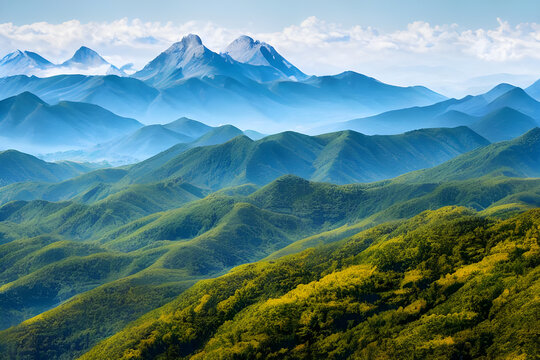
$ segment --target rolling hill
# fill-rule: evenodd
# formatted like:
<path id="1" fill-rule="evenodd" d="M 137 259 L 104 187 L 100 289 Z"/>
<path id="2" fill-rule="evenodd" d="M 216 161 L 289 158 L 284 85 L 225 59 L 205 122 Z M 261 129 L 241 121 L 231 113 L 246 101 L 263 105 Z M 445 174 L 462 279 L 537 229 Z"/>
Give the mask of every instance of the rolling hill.
<path id="1" fill-rule="evenodd" d="M 489 142 L 466 127 L 451 129 L 426 129 L 395 136 L 367 136 L 351 131 L 339 132 L 312 137 L 292 132 L 288 132 L 269 136 L 257 141 L 253 141 L 243 135 L 221 145 L 194 148 L 173 157 L 173 149 L 133 166 L 123 181 L 129 182 L 150 182 L 173 177 L 179 177 L 194 184 L 215 189 L 247 183 L 263 185 L 284 174 L 293 174 L 309 179 L 338 183 L 367 182 L 393 177 L 405 172 L 435 165 L 464 152 L 486 145 Z"/>
<path id="2" fill-rule="evenodd" d="M 294 253 L 308 247 L 336 241 L 381 222 L 411 217 L 424 210 L 449 205 L 464 205 L 495 214 L 515 213 L 532 206 L 540 206 L 540 193 L 538 179 L 478 178 L 447 183 L 406 183 L 399 179 L 371 184 L 337 185 L 315 183 L 293 176 L 285 176 L 256 191 L 253 187 L 225 189 L 200 200 L 205 192 L 179 180 L 145 185 L 131 185 L 121 192 L 115 192 L 99 184 L 91 191 L 79 191 L 72 181 L 72 195 L 88 204 L 75 202 L 53 203 L 38 201 L 8 203 L 1 208 L 0 237 L 5 243 L 0 249 L 17 255 L 6 257 L 0 267 L 6 282 L 0 290 L 1 295 L 10 300 L 4 304 L 5 326 L 16 323 L 50 308 L 55 308 L 2 333 L 0 346 L 11 354 L 29 351 L 34 357 L 41 353 L 80 355 L 101 340 L 113 334 L 140 315 L 171 300 L 198 279 L 216 275 L 236 265 L 278 254 Z M 42 339 L 56 339 L 53 346 L 45 345 L 30 349 L 16 345 L 8 339 L 21 337 L 21 332 L 35 334 Z M 102 170 L 102 173 L 112 172 L 109 182 L 112 187 L 128 173 L 128 169 Z M 86 315 L 91 303 L 93 308 L 91 322 Z M 91 185 L 94 172 L 83 176 Z M 96 268 L 95 276 L 79 273 Z M 38 298 L 31 294 L 37 289 L 43 294 Z M 64 301 L 81 291 L 75 299 Z M 69 336 L 59 334 L 68 331 Z"/>
<path id="3" fill-rule="evenodd" d="M 403 181 L 412 182 L 437 182 L 475 178 L 488 175 L 492 176 L 529 177 L 540 177 L 540 128 L 537 127 L 523 135 L 513 140 L 495 143 L 459 156 L 440 165 L 429 169 L 422 170 L 404 175 L 398 179 Z"/>
<path id="4" fill-rule="evenodd" d="M 514 295 L 508 309 L 519 319 L 512 322 L 512 329 L 520 329 L 524 319 L 535 311 L 531 308 L 516 308 L 516 302 L 533 295 L 528 281 L 523 289 L 515 279 L 534 270 L 535 247 L 529 245 L 538 221 L 538 212 L 534 211 L 502 221 L 489 220 L 463 208 L 444 208 L 437 211 L 428 211 L 408 221 L 388 223 L 347 237 L 338 243 L 274 261 L 245 265 L 218 279 L 200 282 L 177 299 L 141 318 L 91 350 L 85 358 L 119 358 L 129 347 L 151 358 L 180 344 L 184 340 L 166 341 L 143 340 L 147 337 L 160 339 L 183 338 L 187 327 L 213 330 L 194 334 L 198 339 L 207 338 L 198 347 L 186 346 L 191 351 L 210 353 L 216 350 L 222 335 L 238 324 L 250 331 L 243 336 L 257 337 L 262 330 L 269 339 L 291 333 L 281 331 L 271 332 L 263 325 L 300 318 L 294 307 L 318 304 L 317 311 L 329 311 L 323 303 L 334 311 L 325 318 L 335 320 L 339 313 L 349 319 L 342 328 L 339 321 L 332 321 L 322 328 L 344 331 L 375 331 L 379 323 L 366 321 L 368 317 L 386 316 L 390 313 L 416 310 L 416 317 L 400 317 L 390 321 L 392 331 L 399 334 L 405 324 L 413 329 L 424 324 L 426 320 L 436 321 L 432 314 L 446 314 L 452 317 L 456 311 L 475 311 L 481 318 L 464 318 L 464 325 L 442 335 L 460 339 L 475 339 L 465 328 L 480 326 L 497 301 L 483 307 L 475 300 L 479 295 L 495 299 L 503 292 L 504 287 L 493 290 L 488 275 L 506 276 Z M 3 354 L 38 357 L 45 353 L 50 357 L 82 355 L 96 344 L 96 340 L 118 331 L 131 319 L 124 311 L 130 308 L 136 317 L 150 307 L 146 304 L 164 304 L 158 298 L 171 300 L 174 287 L 170 282 L 161 291 L 149 285 L 149 279 L 167 278 L 166 271 L 158 275 L 155 271 L 98 287 L 35 318 L 2 332 L 0 346 Z M 76 249 L 73 245 L 63 244 L 65 251 L 83 255 L 82 265 L 96 257 L 105 262 L 104 250 L 97 247 Z M 490 316 L 496 341 L 486 343 L 482 351 L 486 352 L 501 340 L 509 325 L 497 327 L 500 317 L 510 312 L 498 311 L 495 319 Z M 415 342 L 430 341 L 445 329 L 430 323 L 430 338 L 420 335 L 413 338 Z M 379 345 L 378 352 L 397 357 L 403 350 L 401 346 Z M 19 259 L 38 258 L 51 249 L 49 244 L 42 250 L 19 255 Z M 179 255 L 178 248 L 168 251 L 163 262 L 172 276 L 172 254 Z M 364 343 L 346 342 L 342 345 L 332 340 L 330 347 L 351 345 L 351 351 L 361 351 Z M 523 257 L 507 255 L 514 248 L 506 246 L 510 240 L 524 250 Z M 267 319 L 268 306 L 282 306 L 286 308 Z M 427 354 L 437 351 L 449 351 L 445 344 L 440 348 L 424 347 Z M 257 350 L 272 353 L 273 340 Z M 70 264 L 65 259 L 54 266 L 60 270 Z M 251 347 L 240 347 L 243 354 L 251 354 Z M 366 306 L 351 307 L 351 301 L 358 301 Z M 357 310 L 368 315 L 350 318 Z M 326 298 L 331 294 L 339 300 L 333 303 Z M 393 256 L 396 252 L 408 254 L 405 258 Z M 477 285 L 483 276 L 488 276 L 484 285 Z M 131 258 L 135 255 L 118 255 L 120 259 Z M 454 351 L 473 351 L 468 346 Z M 233 311 L 232 314 L 220 316 L 222 311 Z M 113 321 L 110 308 L 118 315 Z M 336 313 L 339 303 L 346 307 Z M 43 341 L 38 343 L 33 340 L 37 335 Z M 495 264 L 510 264 L 502 269 Z M 37 275 L 49 269 L 47 264 Z M 381 335 L 373 333 L 374 339 L 380 339 Z M 177 284 L 176 291 L 181 292 L 181 284 Z M 396 275 L 396 280 L 383 280 Z M 248 208 L 246 212 L 243 216 L 254 211 Z M 284 347 L 276 344 L 276 351 Z M 225 321 L 234 317 L 236 322 Z M 66 335 L 56 333 L 67 330 Z"/>
<path id="5" fill-rule="evenodd" d="M 182 284 L 204 277 L 212 276 L 233 266 L 277 253 L 284 247 L 289 254 L 313 245 L 313 236 L 323 231 L 337 231 L 332 238 L 317 244 L 335 241 L 368 227 L 385 221 L 406 218 L 425 210 L 451 204 L 469 205 L 481 210 L 496 205 L 519 203 L 526 207 L 540 204 L 540 182 L 527 180 L 488 180 L 439 185 L 390 183 L 340 186 L 310 182 L 288 175 L 247 196 L 214 194 L 176 209 L 154 213 L 162 209 L 181 205 L 182 198 L 161 185 L 153 188 L 138 185 L 122 194 L 114 195 L 90 205 L 38 201 L 9 203 L 0 208 L 2 224 L 12 223 L 10 230 L 18 233 L 14 238 L 37 237 L 33 240 L 10 240 L 2 227 L 2 237 L 8 241 L 0 250 L 18 248 L 20 260 L 6 256 L 3 273 L 7 282 L 0 290 L 0 295 L 13 300 L 6 301 L 3 311 L 7 314 L 4 325 L 15 323 L 47 309 L 77 293 L 88 291 L 88 301 L 103 293 L 97 286 L 108 283 L 107 288 L 119 286 L 130 278 L 140 284 L 152 285 L 155 293 L 161 285 L 173 280 Z M 65 238 L 96 245 L 95 238 L 100 245 L 79 259 L 69 255 L 77 243 L 62 243 Z M 30 268 L 23 266 L 41 253 L 41 246 L 33 245 L 36 240 L 60 255 L 44 257 Z M 89 267 L 102 268 L 96 277 L 78 276 L 78 272 Z M 188 189 L 192 200 L 198 193 L 180 183 L 184 195 Z M 39 299 L 27 292 L 41 288 Z M 118 325 L 119 318 L 109 318 L 105 323 Z M 123 306 L 122 294 L 115 294 L 120 302 L 113 306 Z M 83 335 L 88 324 L 83 321 L 79 326 Z M 109 309 L 95 316 L 109 316 Z M 530 203 L 533 196 L 537 198 L 536 202 Z M 344 233 L 343 226 L 350 226 Z M 62 320 L 62 326 L 70 326 Z"/>
<path id="6" fill-rule="evenodd" d="M 344 358 L 408 358 L 413 353 L 419 358 L 536 357 L 538 353 L 535 329 L 540 325 L 536 315 L 539 304 L 534 298 L 538 286 L 537 265 L 538 251 L 530 240 L 538 234 L 539 212 L 535 210 L 503 221 L 490 221 L 466 209 L 449 207 L 423 213 L 406 222 L 387 224 L 359 233 L 336 245 L 312 250 L 276 261 L 245 265 L 220 278 L 199 283 L 172 302 L 142 317 L 122 331 L 93 348 L 81 359 L 174 357 L 197 358 L 294 358 L 301 359 Z M 5 334 L 10 340 L 24 335 L 36 326 L 30 322 Z M 518 247 L 523 250 L 517 256 L 512 250 Z"/>

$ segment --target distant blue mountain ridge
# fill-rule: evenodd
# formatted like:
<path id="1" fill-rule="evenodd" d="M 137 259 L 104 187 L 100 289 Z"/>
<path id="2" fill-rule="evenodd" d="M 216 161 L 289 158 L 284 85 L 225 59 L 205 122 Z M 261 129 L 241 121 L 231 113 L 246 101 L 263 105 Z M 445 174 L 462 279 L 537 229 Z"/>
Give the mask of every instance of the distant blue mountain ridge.
<path id="1" fill-rule="evenodd" d="M 22 147 L 24 151 L 43 153 L 59 152 L 51 158 L 62 154 L 84 159 L 115 159 L 117 164 L 142 160 L 176 144 L 195 144 L 199 137 L 166 128 L 180 117 L 201 120 L 203 125 L 216 128 L 229 123 L 241 133 L 245 128 L 268 134 L 286 130 L 294 130 L 312 134 L 343 130 L 353 130 L 367 134 L 395 134 L 421 128 L 467 126 L 492 142 L 511 139 L 540 124 L 540 104 L 536 98 L 540 92 L 538 82 L 524 90 L 509 84 L 501 84 L 484 94 L 456 99 L 448 99 L 422 86 L 402 87 L 389 85 L 367 76 L 350 71 L 330 76 L 309 76 L 290 63 L 270 45 L 245 36 L 237 38 L 221 53 L 213 52 L 205 46 L 199 36 L 191 34 L 172 45 L 132 76 L 67 74 L 45 77 L 22 75 L 34 69 L 83 69 L 112 66 L 96 52 L 83 46 L 67 61 L 56 66 L 36 53 L 17 51 L 0 60 L 0 76 L 10 71 L 22 74 L 0 78 L 0 98 L 6 98 L 0 104 L 0 129 L 4 138 L 10 138 L 2 145 L 32 144 L 34 148 Z M 122 128 L 125 118 L 137 119 L 143 123 L 157 125 L 145 127 L 140 123 Z M 19 108 L 38 110 L 21 112 Z M 25 106 L 10 105 L 14 101 Z"/>
<path id="2" fill-rule="evenodd" d="M 446 98 L 422 86 L 401 87 L 385 84 L 367 76 L 350 71 L 332 76 L 308 76 L 280 55 L 271 45 L 243 36 L 235 40 L 221 53 L 213 52 L 205 46 L 197 35 L 190 34 L 167 49 L 130 77 L 109 75 L 84 76 L 71 74 L 42 77 L 33 76 L 34 69 L 66 69 L 102 66 L 108 64 L 100 55 L 85 47 L 81 47 L 71 59 L 59 65 L 55 65 L 40 57 L 40 62 L 30 59 L 29 52 L 19 52 L 8 55 L 0 62 L 0 98 L 7 98 L 28 90 L 52 105 L 60 101 L 75 101 L 95 104 L 122 116 L 135 118 L 146 123 L 166 123 L 183 116 L 200 120 L 213 125 L 229 123 L 242 127 L 256 128 L 264 133 L 290 129 L 291 125 L 301 128 L 308 128 L 314 125 L 357 117 L 405 107 L 430 105 Z"/>

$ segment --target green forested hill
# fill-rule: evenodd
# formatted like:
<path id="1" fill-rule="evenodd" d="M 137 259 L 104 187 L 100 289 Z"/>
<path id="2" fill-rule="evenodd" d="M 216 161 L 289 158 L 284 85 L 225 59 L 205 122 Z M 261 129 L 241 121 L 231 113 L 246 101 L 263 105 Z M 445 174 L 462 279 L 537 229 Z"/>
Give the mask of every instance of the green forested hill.
<path id="1" fill-rule="evenodd" d="M 536 127 L 525 134 L 513 140 L 496 143 L 480 148 L 459 156 L 438 166 L 404 175 L 396 180 L 401 181 L 415 182 L 459 180 L 479 177 L 487 175 L 499 175 L 521 177 L 536 177 L 540 176 L 540 128 Z"/>
<path id="2" fill-rule="evenodd" d="M 462 204 L 482 210 L 519 212 L 528 207 L 540 205 L 540 181 L 532 179 L 489 179 L 440 184 L 420 184 L 386 183 L 346 185 L 334 185 L 310 182 L 294 176 L 285 176 L 246 196 L 242 190 L 223 191 L 178 208 L 121 223 L 99 220 L 86 230 L 80 220 L 93 212 L 100 219 L 108 219 L 116 213 L 107 213 L 116 195 L 92 205 L 36 201 L 11 203 L 0 208 L 5 229 L 6 233 L 33 229 L 37 232 L 23 236 L 35 236 L 41 233 L 55 233 L 60 235 L 12 241 L 0 246 L 0 253 L 13 254 L 0 261 L 4 282 L 0 292 L 3 297 L 4 327 L 35 315 L 78 293 L 77 297 L 30 320 L 32 330 L 27 341 L 38 338 L 55 345 L 40 346 L 36 355 L 48 350 L 53 358 L 63 354 L 70 357 L 83 352 L 100 340 L 116 332 L 131 320 L 172 298 L 196 280 L 217 275 L 236 265 L 261 259 L 269 255 L 274 257 L 345 238 L 375 224 L 385 221 L 411 217 L 423 210 L 434 209 L 450 204 Z M 63 240 L 61 236 L 72 238 L 77 234 L 89 234 L 84 243 Z M 142 295 L 133 303 L 124 301 L 132 290 Z M 6 336 L 27 330 L 22 324 L 5 332 Z M 92 307 L 93 321 L 85 321 L 86 307 Z M 19 346 L 10 341 L 6 346 L 12 346 L 18 352 Z M 41 294 L 36 298 L 29 296 L 35 292 Z M 85 272 L 92 268 L 93 277 Z M 127 203 L 119 202 L 119 210 Z M 94 306 L 103 302 L 108 305 Z"/>
<path id="3" fill-rule="evenodd" d="M 254 142 L 242 136 L 222 145 L 197 148 L 177 155 L 173 149 L 134 166 L 95 171 L 60 183 L 21 183 L 1 187 L 0 199 L 25 198 L 0 205 L 0 357 L 30 359 L 71 359 L 82 355 L 110 336 L 128 334 L 133 339 L 119 346 L 114 337 L 102 346 L 101 358 L 117 358 L 117 346 L 138 347 L 129 353 L 153 359 L 154 351 L 173 358 L 203 351 L 199 356 L 211 358 L 238 350 L 238 357 L 253 358 L 253 348 L 264 358 L 279 357 L 299 347 L 301 357 L 317 357 L 340 338 L 355 340 L 328 352 L 336 358 L 358 351 L 352 344 L 375 339 L 387 333 L 397 340 L 402 332 L 413 334 L 406 323 L 419 320 L 460 290 L 451 285 L 451 293 L 436 287 L 443 270 L 452 273 L 492 255 L 492 239 L 498 231 L 510 240 L 520 224 L 531 223 L 520 213 L 540 206 L 540 179 L 531 178 L 538 167 L 535 156 L 539 141 L 536 129 L 513 141 L 485 146 L 434 168 L 379 182 L 342 185 L 317 182 L 282 173 L 295 172 L 316 179 L 374 176 L 368 169 L 407 168 L 420 159 L 427 163 L 486 141 L 467 128 L 422 130 L 396 136 L 367 136 L 349 131 L 312 137 L 294 133 L 283 133 Z M 304 335 L 276 339 L 280 347 L 272 343 L 275 333 L 259 332 L 258 318 L 295 334 L 287 319 L 265 319 L 264 300 L 295 293 L 297 284 L 318 281 L 337 283 L 330 273 L 348 270 L 351 264 L 375 274 L 371 290 L 344 309 L 336 305 L 336 321 L 325 294 L 333 294 L 336 304 L 349 304 L 341 287 L 291 302 L 301 307 L 314 305 L 314 327 L 307 333 L 318 335 L 306 343 Z M 215 322 L 197 318 L 199 310 L 188 313 L 193 334 L 187 354 L 169 343 L 169 325 L 159 322 L 185 312 L 176 299 L 150 331 L 145 326 L 134 337 L 130 327 L 120 331 L 137 318 L 153 319 L 153 313 L 145 314 L 173 300 L 198 281 L 223 275 L 235 266 L 268 259 L 235 271 L 217 280 L 201 283 L 178 299 L 187 299 L 203 287 L 217 296 L 235 296 L 253 288 L 258 297 L 231 301 L 233 312 Z M 425 358 L 439 356 L 429 348 L 453 341 L 454 345 L 471 343 L 451 333 L 428 343 Z M 383 357 L 399 357 L 398 345 L 371 345 L 355 355 L 361 358 L 374 348 Z M 261 278 L 269 287 L 248 284 L 268 268 L 289 287 L 280 288 L 272 279 Z M 389 323 L 386 333 L 372 334 L 368 319 L 373 315 L 376 322 Z M 417 318 L 402 317 L 401 310 L 423 302 Z M 484 315 L 468 318 L 459 331 L 471 330 Z M 423 280 L 410 286 L 396 285 L 399 279 L 420 276 Z M 451 205 L 465 206 L 470 210 L 449 208 L 427 213 L 407 222 L 418 213 Z M 455 219 L 471 220 L 468 232 L 451 235 L 462 225 Z M 359 238 L 366 238 L 355 254 L 344 251 Z M 427 243 L 408 247 L 425 230 Z M 386 241 L 399 243 L 398 251 L 390 247 L 378 250 Z M 399 266 L 382 265 L 377 259 L 387 254 L 386 262 L 399 262 Z M 155 349 L 151 334 L 164 335 Z M 397 311 L 397 319 L 384 317 L 387 311 Z M 230 321 L 236 316 L 243 317 L 239 323 L 240 330 Z M 419 260 L 435 251 L 426 265 Z M 302 323 L 312 315 L 302 313 L 298 321 Z M 139 352 L 139 340 L 150 347 Z M 246 331 L 246 345 L 237 331 Z M 251 268 L 237 281 L 233 276 Z M 513 276 L 499 271 L 497 279 Z M 353 264 L 344 261 L 350 257 L 359 258 Z M 202 338 L 199 333 L 199 325 L 207 330 Z M 432 286 L 431 299 L 423 295 Z M 452 353 L 462 354 L 464 344 Z M 231 280 L 231 289 L 221 286 Z M 415 338 L 406 346 L 417 346 Z"/>
<path id="4" fill-rule="evenodd" d="M 275 261 L 244 265 L 219 278 L 200 282 L 171 303 L 146 315 L 91 350 L 82 359 L 171 359 L 184 358 L 207 359 L 260 359 L 427 358 L 453 359 L 458 358 L 536 358 L 540 355 L 537 342 L 540 335 L 539 262 L 540 211 L 535 210 L 501 221 L 487 219 L 463 208 L 450 207 L 423 213 L 408 221 L 385 224 L 360 233 L 338 243 Z M 7 334 L 7 338 L 22 336 L 30 324 L 17 331 Z"/>
<path id="5" fill-rule="evenodd" d="M 374 181 L 393 177 L 409 171 L 434 166 L 465 152 L 487 145 L 488 141 L 466 127 L 449 129 L 423 129 L 399 135 L 387 136 L 368 136 L 351 131 L 346 131 L 322 135 L 314 137 L 292 132 L 285 132 L 254 141 L 243 135 L 220 145 L 200 147 L 184 152 L 163 162 L 160 155 L 133 166 L 123 181 L 132 182 L 151 182 L 173 177 L 179 177 L 196 185 L 215 189 L 247 183 L 263 185 L 282 175 L 292 174 L 316 181 L 328 181 L 339 184 Z"/>
<path id="6" fill-rule="evenodd" d="M 292 132 L 287 132 L 269 136 L 255 142 L 246 136 L 240 136 L 221 144 L 242 132 L 231 126 L 221 126 L 213 129 L 193 143 L 177 145 L 151 158 L 131 166 L 96 171 L 59 183 L 27 182 L 0 188 L 0 203 L 16 200 L 28 200 L 39 199 L 51 201 L 72 200 L 95 201 L 122 190 L 134 183 L 150 184 L 166 180 L 177 179 L 213 191 L 226 187 L 252 183 L 259 186 L 264 185 L 283 175 L 292 174 L 316 181 L 327 181 L 339 184 L 373 181 L 390 178 L 414 170 L 435 166 L 465 152 L 487 145 L 488 141 L 466 127 L 416 130 L 405 134 L 388 136 L 367 136 L 351 131 L 346 131 L 316 136 L 309 136 Z"/>

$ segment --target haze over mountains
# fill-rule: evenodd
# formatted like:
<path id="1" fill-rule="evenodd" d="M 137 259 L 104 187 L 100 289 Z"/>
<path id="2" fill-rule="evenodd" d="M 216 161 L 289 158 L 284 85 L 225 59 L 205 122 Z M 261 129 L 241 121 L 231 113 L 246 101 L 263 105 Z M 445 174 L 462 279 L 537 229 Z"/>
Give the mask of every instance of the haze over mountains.
<path id="1" fill-rule="evenodd" d="M 212 127 L 194 120 L 186 118 L 181 118 L 172 122 L 162 125 L 158 124 L 148 125 L 122 136 L 118 136 L 112 140 L 85 149 L 51 153 L 41 156 L 46 159 L 51 160 L 69 159 L 86 162 L 106 162 L 118 165 L 129 163 L 133 163 L 144 160 L 173 147 L 185 150 L 199 146 L 220 144 L 242 134 L 256 140 L 262 138 L 264 135 L 254 131 L 243 131 L 231 125 Z"/>
<path id="2" fill-rule="evenodd" d="M 70 101 L 89 102 L 103 107 L 121 116 L 132 117 L 147 123 L 165 123 L 184 116 L 200 120 L 213 125 L 227 123 L 264 132 L 290 129 L 291 122 L 297 127 L 309 128 L 314 124 L 340 119 L 344 120 L 363 114 L 374 114 L 387 110 L 417 105 L 427 105 L 445 99 L 440 95 L 422 86 L 403 87 L 391 86 L 357 73 L 347 72 L 333 76 L 307 76 L 285 59 L 271 46 L 243 36 L 233 41 L 221 55 L 208 49 L 197 35 L 190 34 L 159 55 L 131 77 L 61 75 L 45 78 L 28 77 L 24 75 L 10 76 L 0 80 L 0 97 L 4 98 L 28 91 L 48 102 Z M 81 57 L 88 63 L 102 62 L 98 55 L 82 47 L 68 64 L 77 65 Z M 18 72 L 9 70 L 10 62 L 6 62 L 4 76 Z"/>
<path id="3" fill-rule="evenodd" d="M 105 109 L 93 104 L 63 101 L 51 106 L 30 92 L 24 92 L 18 95 L 0 101 L 0 132 L 4 148 L 11 146 L 16 148 L 29 149 L 33 151 L 52 150 L 61 150 L 85 147 L 124 135 L 144 126 L 136 120 L 118 116 Z"/>

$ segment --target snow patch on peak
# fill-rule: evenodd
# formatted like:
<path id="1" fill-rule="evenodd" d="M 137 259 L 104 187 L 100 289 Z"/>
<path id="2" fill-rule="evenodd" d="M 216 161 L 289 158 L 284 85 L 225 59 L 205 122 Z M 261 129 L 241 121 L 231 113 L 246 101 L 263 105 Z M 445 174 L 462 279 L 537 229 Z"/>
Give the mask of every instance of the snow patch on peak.
<path id="1" fill-rule="evenodd" d="M 189 46 L 193 46 L 202 45 L 202 41 L 200 37 L 198 35 L 194 34 L 189 34 L 185 36 L 184 36 L 181 42 Z"/>
<path id="2" fill-rule="evenodd" d="M 270 66 L 278 70 L 290 79 L 295 79 L 299 80 L 307 78 L 307 76 L 285 59 L 269 44 L 253 39 L 246 35 L 242 35 L 228 45 L 223 54 L 228 56 L 237 61 L 251 65 L 264 66 Z"/>
<path id="3" fill-rule="evenodd" d="M 203 46 L 202 41 L 198 35 L 191 34 L 187 34 L 189 35 L 184 36 L 181 41 L 175 43 L 166 50 L 165 52 L 169 54 L 179 52 L 186 51 L 195 48 L 201 47 Z"/>
<path id="4" fill-rule="evenodd" d="M 51 63 L 36 53 L 26 51 L 17 50 L 5 56 L 0 61 L 0 77 L 19 75 L 35 75 L 40 71 L 55 66 Z"/>
<path id="5" fill-rule="evenodd" d="M 82 66 L 87 67 L 91 66 L 95 67 L 101 65 L 110 64 L 105 60 L 95 51 L 85 46 L 81 46 L 74 54 L 73 57 L 63 63 L 62 66 Z"/>

